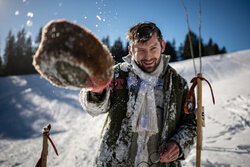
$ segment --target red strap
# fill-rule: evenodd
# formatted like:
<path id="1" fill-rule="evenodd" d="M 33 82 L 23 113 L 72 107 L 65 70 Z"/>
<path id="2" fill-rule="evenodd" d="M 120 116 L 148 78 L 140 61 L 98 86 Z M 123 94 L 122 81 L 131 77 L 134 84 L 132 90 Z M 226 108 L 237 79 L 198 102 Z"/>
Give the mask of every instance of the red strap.
<path id="1" fill-rule="evenodd" d="M 58 153 L 56 148 L 52 140 L 47 133 L 46 135 L 48 138 L 53 147 L 56 154 L 58 157 Z"/>
<path id="2" fill-rule="evenodd" d="M 191 96 L 194 92 L 194 88 L 195 88 L 198 82 L 197 81 L 198 78 L 202 80 L 202 81 L 205 80 L 208 84 L 209 85 L 212 96 L 213 104 L 215 104 L 215 101 L 213 92 L 211 84 L 210 85 L 209 81 L 202 77 L 197 77 L 199 76 L 195 77 L 191 80 L 191 83 L 193 83 L 189 91 L 185 101 L 184 108 L 184 112 L 187 114 L 189 114 L 188 109 L 188 103 L 190 100 Z"/>
<path id="3" fill-rule="evenodd" d="M 52 145 L 57 156 L 58 156 L 58 153 L 56 148 L 53 142 L 49 136 L 49 132 L 51 128 L 51 127 L 50 123 L 46 128 L 44 128 L 43 134 L 46 135 L 46 136 L 49 140 Z M 42 156 L 38 161 L 36 165 L 36 167 L 42 167 Z"/>
<path id="4" fill-rule="evenodd" d="M 49 132 L 51 128 L 51 127 L 50 123 L 47 127 L 47 130 L 44 128 L 45 131 L 42 133 L 46 135 L 52 145 L 57 156 L 58 156 L 58 153 L 56 148 L 52 140 L 49 136 Z"/>

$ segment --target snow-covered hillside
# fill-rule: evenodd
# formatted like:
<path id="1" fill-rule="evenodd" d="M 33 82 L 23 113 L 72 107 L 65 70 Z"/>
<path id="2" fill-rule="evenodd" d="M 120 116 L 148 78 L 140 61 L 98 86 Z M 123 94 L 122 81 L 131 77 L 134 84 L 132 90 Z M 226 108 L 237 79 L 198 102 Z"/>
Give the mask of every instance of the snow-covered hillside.
<path id="1" fill-rule="evenodd" d="M 57 147 L 59 154 L 58 158 L 55 154 L 51 146 L 49 147 L 48 166 L 52 167 L 57 166 L 63 167 L 82 166 L 86 167 L 91 166 L 97 148 L 100 132 L 106 115 L 93 118 L 83 111 L 78 101 L 78 95 L 79 91 L 74 91 L 56 87 L 38 75 L 28 75 L 24 76 L 18 76 L 4 77 L 0 78 L 0 166 L 6 167 L 13 166 L 24 166 L 22 167 L 34 166 L 40 157 L 42 145 L 41 129 L 49 123 L 52 125 L 51 136 Z M 209 80 L 213 87 L 216 101 L 216 105 L 213 105 L 211 95 L 205 81 L 203 85 L 203 103 L 205 107 L 206 117 L 206 126 L 203 130 L 203 139 L 202 166 L 249 166 L 250 162 L 250 67 L 250 50 L 247 50 L 228 54 L 212 56 L 203 58 L 203 76 Z M 190 81 L 194 75 L 192 60 L 188 60 L 170 64 L 184 77 Z M 195 166 L 195 146 L 187 159 L 183 162 L 184 166 Z M 199 64 L 198 58 L 195 64 Z"/>

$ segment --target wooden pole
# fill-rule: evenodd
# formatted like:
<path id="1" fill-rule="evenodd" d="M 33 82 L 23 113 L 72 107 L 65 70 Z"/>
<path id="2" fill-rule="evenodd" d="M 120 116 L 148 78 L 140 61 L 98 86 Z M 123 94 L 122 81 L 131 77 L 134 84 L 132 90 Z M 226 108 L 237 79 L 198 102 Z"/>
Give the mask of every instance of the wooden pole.
<path id="1" fill-rule="evenodd" d="M 45 132 L 43 132 L 43 142 L 42 157 L 41 155 L 42 159 L 42 167 L 46 167 L 47 166 L 47 162 L 48 148 L 48 139 L 46 134 L 47 134 L 46 130 L 48 129 L 44 128 Z"/>
<path id="2" fill-rule="evenodd" d="M 196 155 L 196 167 L 200 167 L 201 165 L 201 157 L 202 141 L 202 81 L 199 77 L 202 77 L 202 74 L 200 73 L 196 76 L 198 76 L 198 82 L 197 97 L 198 97 L 197 100 L 198 109 L 197 114 L 197 138 Z"/>

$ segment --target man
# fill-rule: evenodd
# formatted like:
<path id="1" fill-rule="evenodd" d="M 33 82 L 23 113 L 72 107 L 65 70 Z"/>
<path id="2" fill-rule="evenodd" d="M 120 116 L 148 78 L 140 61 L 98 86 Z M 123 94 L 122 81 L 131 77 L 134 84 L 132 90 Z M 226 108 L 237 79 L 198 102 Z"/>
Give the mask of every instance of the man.
<path id="1" fill-rule="evenodd" d="M 184 112 L 184 105 L 188 90 L 187 82 L 168 64 L 169 56 L 162 55 L 165 48 L 165 43 L 158 27 L 153 22 L 137 23 L 127 32 L 127 38 L 130 42 L 129 50 L 130 54 L 124 58 L 124 63 L 119 64 L 114 67 L 114 78 L 105 84 L 94 87 L 91 90 L 83 89 L 80 94 L 80 101 L 84 110 L 93 116 L 108 112 L 108 115 L 102 133 L 102 138 L 95 163 L 96 166 L 143 166 L 147 165 L 158 166 L 181 166 L 180 160 L 185 159 L 194 143 L 194 139 L 196 135 L 196 123 L 193 111 L 195 106 L 193 101 L 189 102 L 188 109 L 191 114 L 186 115 Z"/>

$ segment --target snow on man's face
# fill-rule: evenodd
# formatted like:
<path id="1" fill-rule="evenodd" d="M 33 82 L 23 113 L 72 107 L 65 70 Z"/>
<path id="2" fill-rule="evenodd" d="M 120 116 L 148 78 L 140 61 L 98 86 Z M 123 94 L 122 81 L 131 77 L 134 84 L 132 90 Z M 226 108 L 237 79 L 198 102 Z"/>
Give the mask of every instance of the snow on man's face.
<path id="1" fill-rule="evenodd" d="M 163 51 L 164 51 L 165 47 L 165 43 L 164 39 L 160 44 L 160 42 L 157 37 L 157 35 L 155 32 L 150 39 L 147 42 L 143 43 L 137 42 L 131 46 L 129 46 L 129 49 L 130 53 L 133 57 L 136 62 L 142 70 L 149 73 L 154 71 L 158 65 L 160 61 L 160 56 Z"/>

